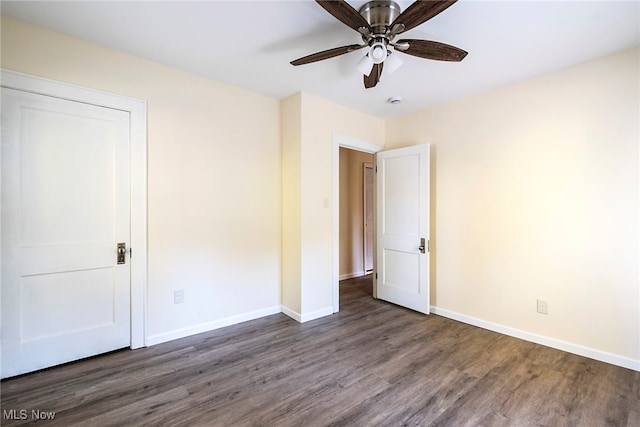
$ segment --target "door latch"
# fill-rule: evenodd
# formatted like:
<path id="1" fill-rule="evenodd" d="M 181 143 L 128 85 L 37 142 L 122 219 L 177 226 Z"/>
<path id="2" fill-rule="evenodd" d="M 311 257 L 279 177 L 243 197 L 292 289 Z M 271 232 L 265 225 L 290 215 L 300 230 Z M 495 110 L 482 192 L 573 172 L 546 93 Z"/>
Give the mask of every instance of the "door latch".
<path id="1" fill-rule="evenodd" d="M 125 264 L 126 254 L 126 243 L 118 243 L 117 246 L 117 264 Z"/>
<path id="2" fill-rule="evenodd" d="M 421 238 L 420 241 L 419 251 L 424 254 L 425 252 L 426 247 L 425 246 L 425 238 Z"/>

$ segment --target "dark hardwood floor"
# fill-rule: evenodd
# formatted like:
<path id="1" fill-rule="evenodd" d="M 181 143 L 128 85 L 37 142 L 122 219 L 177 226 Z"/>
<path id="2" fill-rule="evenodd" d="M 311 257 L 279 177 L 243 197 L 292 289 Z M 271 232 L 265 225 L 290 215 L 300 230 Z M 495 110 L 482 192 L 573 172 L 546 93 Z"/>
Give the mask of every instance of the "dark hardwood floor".
<path id="1" fill-rule="evenodd" d="M 302 324 L 280 314 L 136 351 L 125 350 L 2 381 L 1 388 L 2 425 L 24 424 L 98 426 L 165 425 L 176 426 L 431 426 L 640 426 L 640 373 L 491 332 L 434 315 L 426 316 L 371 298 L 371 279 L 365 278 L 341 282 L 341 313 Z M 55 412 L 54 420 L 36 420 L 34 411 Z"/>

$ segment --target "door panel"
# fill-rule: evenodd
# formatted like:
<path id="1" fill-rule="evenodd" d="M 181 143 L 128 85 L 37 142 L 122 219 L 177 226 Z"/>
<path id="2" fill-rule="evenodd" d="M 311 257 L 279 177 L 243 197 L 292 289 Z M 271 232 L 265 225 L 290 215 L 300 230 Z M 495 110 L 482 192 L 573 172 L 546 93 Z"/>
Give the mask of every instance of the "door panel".
<path id="1" fill-rule="evenodd" d="M 406 237 L 412 237 L 418 235 L 420 230 L 420 224 L 419 220 L 420 208 L 419 155 L 414 154 L 406 155 L 400 155 L 387 152 L 387 154 L 380 153 L 382 164 L 378 171 L 383 176 L 384 192 L 384 220 L 381 224 L 383 228 L 383 233 L 396 240 Z"/>
<path id="2" fill-rule="evenodd" d="M 2 340 L 2 377 L 11 376 L 120 348 L 130 346 L 130 272 L 128 256 L 126 264 L 116 265 L 116 246 L 119 241 L 129 245 L 130 222 L 129 147 L 129 114 L 122 111 L 56 98 L 8 89 L 2 89 Z"/>
<path id="3" fill-rule="evenodd" d="M 114 212 L 113 208 L 115 147 L 113 143 L 116 129 L 112 129 L 111 123 L 99 118 L 78 116 L 79 112 L 58 113 L 47 110 L 23 108 L 21 114 L 20 162 L 22 193 L 22 240 L 24 245 L 29 246 L 57 243 L 92 241 L 108 241 L 113 239 Z M 53 222 L 57 227 L 50 227 Z"/>
<path id="4" fill-rule="evenodd" d="M 384 282 L 385 286 L 391 287 L 410 292 L 419 292 L 419 254 L 408 254 L 404 251 L 390 250 L 385 250 L 383 255 L 384 259 L 384 265 L 391 266 L 395 268 L 387 268 L 384 277 Z"/>
<path id="5" fill-rule="evenodd" d="M 70 272 L 23 277 L 20 286 L 21 296 L 20 300 L 21 322 L 22 331 L 21 336 L 22 342 L 27 342 L 83 330 L 103 327 L 112 323 L 115 316 L 114 295 L 114 280 L 112 268 Z M 61 293 L 66 298 L 58 298 Z M 56 300 L 56 305 L 50 302 Z"/>
<path id="6" fill-rule="evenodd" d="M 416 146 L 380 152 L 376 155 L 377 169 L 377 267 L 378 277 L 376 284 L 378 298 L 427 314 L 429 310 L 429 255 L 427 251 L 429 235 L 429 145 Z M 424 253 L 420 252 L 421 238 L 425 241 Z"/>

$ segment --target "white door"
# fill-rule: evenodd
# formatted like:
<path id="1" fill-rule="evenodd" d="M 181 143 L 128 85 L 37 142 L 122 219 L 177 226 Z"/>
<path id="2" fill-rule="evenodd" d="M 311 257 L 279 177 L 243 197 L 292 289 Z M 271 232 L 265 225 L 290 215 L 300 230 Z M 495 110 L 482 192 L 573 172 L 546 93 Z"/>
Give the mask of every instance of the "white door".
<path id="1" fill-rule="evenodd" d="M 376 182 L 377 190 L 377 261 L 376 266 L 377 272 L 376 289 L 378 298 L 427 314 L 429 311 L 429 144 L 380 152 L 376 154 L 377 176 Z"/>
<path id="2" fill-rule="evenodd" d="M 124 264 L 117 264 L 117 242 L 130 246 L 129 113 L 122 111 L 25 92 L 2 88 L 2 377 L 8 377 L 128 346 L 131 342 L 129 253 Z"/>
<path id="3" fill-rule="evenodd" d="M 373 238 L 374 240 L 374 216 L 373 212 L 374 208 L 374 165 L 370 163 L 365 163 L 363 166 L 364 171 L 363 175 L 364 191 L 364 241 L 363 245 L 364 251 L 364 273 L 370 273 L 374 267 Z"/>

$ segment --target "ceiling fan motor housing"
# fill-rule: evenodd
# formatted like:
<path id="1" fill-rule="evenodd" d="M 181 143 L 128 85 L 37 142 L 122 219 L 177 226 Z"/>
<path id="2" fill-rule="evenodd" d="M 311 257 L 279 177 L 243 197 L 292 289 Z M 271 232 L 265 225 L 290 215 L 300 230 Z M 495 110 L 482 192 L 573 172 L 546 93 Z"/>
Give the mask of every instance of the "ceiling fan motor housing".
<path id="1" fill-rule="evenodd" d="M 401 11 L 399 5 L 393 1 L 389 0 L 374 0 L 363 5 L 358 11 L 368 23 L 372 32 L 363 34 L 363 41 L 369 45 L 369 56 L 374 64 L 380 64 L 385 60 L 388 54 L 387 47 L 390 41 L 389 33 L 389 29 L 394 20 L 399 16 Z"/>
<path id="2" fill-rule="evenodd" d="M 369 23 L 374 35 L 378 35 L 385 34 L 390 25 L 399 15 L 401 11 L 399 5 L 393 1 L 389 0 L 374 0 L 363 5 L 359 10 L 359 12 L 365 19 Z"/>

